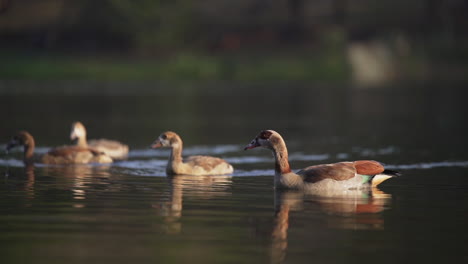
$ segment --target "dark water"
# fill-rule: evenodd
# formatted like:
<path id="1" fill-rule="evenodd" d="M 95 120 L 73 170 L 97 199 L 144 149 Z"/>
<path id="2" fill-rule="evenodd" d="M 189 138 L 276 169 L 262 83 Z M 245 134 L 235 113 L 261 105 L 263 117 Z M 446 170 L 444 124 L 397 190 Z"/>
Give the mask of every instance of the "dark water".
<path id="1" fill-rule="evenodd" d="M 132 148 L 128 159 L 108 166 L 37 166 L 24 168 L 19 151 L 10 155 L 0 154 L 0 259 L 2 263 L 262 263 L 274 262 L 299 263 L 406 263 L 413 261 L 432 263 L 468 260 L 468 172 L 466 91 L 461 84 L 407 84 L 378 89 L 359 90 L 355 88 L 289 84 L 263 85 L 245 85 L 223 84 L 195 87 L 184 85 L 176 87 L 146 84 L 106 84 L 105 90 L 98 84 L 75 84 L 61 83 L 41 84 L 42 93 L 28 92 L 29 84 L 12 82 L 1 85 L 0 110 L 2 121 L 0 135 L 5 143 L 17 129 L 27 129 L 35 136 L 39 153 L 45 153 L 50 147 L 67 143 L 71 121 L 80 120 L 87 125 L 89 138 L 107 137 L 127 142 Z M 403 176 L 389 180 L 371 192 L 351 192 L 344 196 L 320 197 L 310 193 L 273 191 L 273 157 L 265 150 L 241 150 L 261 129 L 275 129 L 283 135 L 289 147 L 291 166 L 296 169 L 315 164 L 357 159 L 376 159 L 402 172 Z M 198 177 L 182 176 L 167 178 L 164 172 L 168 151 L 147 149 L 160 132 L 171 129 L 178 132 L 184 140 L 185 155 L 204 154 L 223 157 L 235 166 L 235 174 L 227 176 Z M 72 96 L 43 91 L 71 90 Z M 107 90 L 114 85 L 120 87 L 110 95 Z"/>

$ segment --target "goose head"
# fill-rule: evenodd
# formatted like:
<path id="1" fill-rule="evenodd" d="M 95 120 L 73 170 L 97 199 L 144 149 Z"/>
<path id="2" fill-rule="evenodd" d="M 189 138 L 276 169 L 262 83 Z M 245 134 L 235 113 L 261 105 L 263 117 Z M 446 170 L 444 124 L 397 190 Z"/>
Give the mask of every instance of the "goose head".
<path id="1" fill-rule="evenodd" d="M 84 126 L 81 122 L 74 122 L 73 124 L 72 122 L 70 137 L 71 140 L 75 140 L 86 137 L 86 130 Z"/>
<path id="2" fill-rule="evenodd" d="M 252 149 L 258 147 L 262 147 L 273 150 L 275 146 L 280 140 L 282 141 L 280 134 L 273 130 L 263 130 L 243 149 L 245 150 Z"/>
<path id="3" fill-rule="evenodd" d="M 174 132 L 170 131 L 167 131 L 163 133 L 151 144 L 151 148 L 167 147 L 171 147 L 171 148 L 180 146 L 181 144 L 181 140 L 179 136 Z"/>

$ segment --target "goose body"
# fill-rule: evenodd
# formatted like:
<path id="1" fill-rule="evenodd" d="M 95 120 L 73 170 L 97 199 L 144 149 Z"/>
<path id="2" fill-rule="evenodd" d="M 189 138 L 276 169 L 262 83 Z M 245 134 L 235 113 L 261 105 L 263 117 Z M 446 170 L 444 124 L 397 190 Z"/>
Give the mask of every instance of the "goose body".
<path id="1" fill-rule="evenodd" d="M 17 146 L 24 146 L 24 161 L 27 165 L 36 162 L 47 164 L 75 164 L 98 163 L 110 163 L 114 160 L 108 156 L 94 149 L 86 147 L 76 146 L 65 146 L 54 148 L 47 153 L 38 157 L 34 156 L 35 141 L 32 135 L 25 131 L 19 131 L 7 145 L 7 151 Z"/>
<path id="2" fill-rule="evenodd" d="M 87 141 L 86 135 L 87 135 L 85 126 L 80 122 L 74 122 L 72 125 L 71 132 L 70 136 L 71 140 L 76 140 L 76 146 L 85 147 L 90 147 L 100 152 L 102 152 L 115 159 L 123 159 L 127 157 L 129 149 L 128 146 L 119 142 L 114 140 L 102 139 L 96 139 Z"/>
<path id="3" fill-rule="evenodd" d="M 305 189 L 318 191 L 325 190 L 344 190 L 365 188 L 371 186 L 376 186 L 382 182 L 394 176 L 398 175 L 398 172 L 386 170 L 382 164 L 376 161 L 370 160 L 365 160 L 341 162 L 329 164 L 316 165 L 307 167 L 294 173 L 290 168 L 287 148 L 285 142 L 278 132 L 271 130 L 263 130 L 245 148 L 245 150 L 259 147 L 263 147 L 271 150 L 275 158 L 275 178 L 274 182 L 276 188 Z"/>
<path id="4" fill-rule="evenodd" d="M 167 175 L 218 175 L 229 174 L 233 172 L 233 167 L 223 159 L 209 156 L 190 156 L 184 159 L 182 157 L 182 153 L 183 143 L 179 135 L 174 132 L 168 131 L 163 133 L 155 140 L 151 146 L 152 148 L 167 147 L 171 148 L 171 152 L 166 169 Z"/>

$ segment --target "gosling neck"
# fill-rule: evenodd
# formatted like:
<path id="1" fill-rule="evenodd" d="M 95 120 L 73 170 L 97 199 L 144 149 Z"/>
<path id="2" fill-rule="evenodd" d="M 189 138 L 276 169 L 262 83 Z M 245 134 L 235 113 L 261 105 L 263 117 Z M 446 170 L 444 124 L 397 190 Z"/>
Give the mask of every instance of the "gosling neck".
<path id="1" fill-rule="evenodd" d="M 83 135 L 82 135 L 77 138 L 77 142 L 76 145 L 82 147 L 86 147 L 88 146 L 86 137 L 86 133 L 84 132 L 83 131 Z"/>
<path id="2" fill-rule="evenodd" d="M 182 161 L 182 150 L 183 146 L 181 141 L 179 141 L 172 144 L 172 146 L 171 153 L 169 161 L 171 163 L 175 162 L 176 163 L 181 163 Z"/>
<path id="3" fill-rule="evenodd" d="M 29 139 L 29 143 L 25 145 L 24 146 L 24 156 L 23 160 L 25 164 L 32 164 L 33 162 L 33 156 L 35 147 L 35 143 L 33 139 Z"/>
<path id="4" fill-rule="evenodd" d="M 183 162 L 182 161 L 182 144 L 183 143 L 179 142 L 171 145 L 171 152 L 166 169 L 166 173 L 169 175 L 178 174 L 179 169 Z"/>
<path id="5" fill-rule="evenodd" d="M 79 138 L 76 145 L 82 147 L 86 147 L 88 146 L 87 141 L 85 137 L 80 137 L 82 138 Z"/>

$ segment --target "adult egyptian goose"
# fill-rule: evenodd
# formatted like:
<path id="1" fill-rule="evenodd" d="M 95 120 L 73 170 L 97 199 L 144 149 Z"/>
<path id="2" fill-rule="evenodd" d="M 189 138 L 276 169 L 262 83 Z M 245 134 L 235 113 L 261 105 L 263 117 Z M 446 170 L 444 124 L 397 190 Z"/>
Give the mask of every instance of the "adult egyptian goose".
<path id="1" fill-rule="evenodd" d="M 363 160 L 348 162 L 341 162 L 329 164 L 310 166 L 295 173 L 290 169 L 286 144 L 280 134 L 272 130 L 263 130 L 245 148 L 245 150 L 259 147 L 263 147 L 271 150 L 275 158 L 275 175 L 274 182 L 276 188 L 303 189 L 315 190 L 319 191 L 329 189 L 357 189 L 371 186 L 375 186 L 388 179 L 400 173 L 385 169 L 383 165 L 377 161 L 367 160 Z"/>
<path id="2" fill-rule="evenodd" d="M 129 149 L 128 146 L 117 141 L 105 139 L 93 140 L 89 140 L 88 144 L 86 137 L 86 130 L 84 126 L 81 122 L 75 122 L 72 124 L 70 138 L 72 140 L 76 140 L 76 145 L 82 147 L 91 147 L 101 152 L 103 152 L 109 156 L 114 159 L 123 159 L 127 157 Z"/>
<path id="3" fill-rule="evenodd" d="M 51 150 L 47 153 L 41 156 L 37 161 L 46 164 L 74 164 L 97 163 L 112 163 L 112 158 L 98 151 L 91 148 L 78 146 L 64 146 L 62 147 L 58 147 Z M 17 146 L 24 146 L 24 160 L 25 164 L 32 164 L 35 160 L 34 154 L 35 142 L 33 136 L 29 133 L 25 131 L 19 131 L 11 140 L 7 145 L 7 151 Z"/>
<path id="4" fill-rule="evenodd" d="M 183 144 L 181 138 L 174 132 L 168 131 L 161 134 L 151 145 L 152 148 L 167 147 L 172 149 L 166 169 L 167 175 L 174 175 L 178 174 L 187 175 L 218 175 L 229 174 L 233 172 L 233 167 L 223 159 L 209 156 L 193 156 L 187 157 L 184 161 L 182 158 L 182 152 Z"/>

